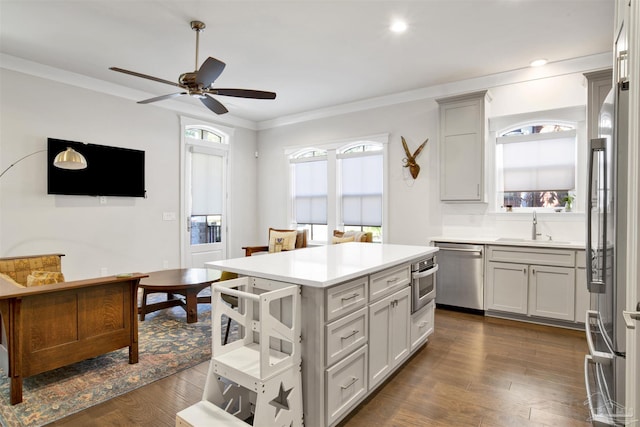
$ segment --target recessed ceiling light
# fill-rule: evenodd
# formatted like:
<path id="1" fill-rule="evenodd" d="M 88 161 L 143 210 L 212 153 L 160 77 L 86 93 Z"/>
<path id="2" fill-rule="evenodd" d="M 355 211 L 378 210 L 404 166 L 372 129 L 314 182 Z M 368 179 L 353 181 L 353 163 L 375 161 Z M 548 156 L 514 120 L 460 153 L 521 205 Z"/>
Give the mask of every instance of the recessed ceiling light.
<path id="1" fill-rule="evenodd" d="M 530 66 L 535 67 L 543 66 L 543 65 L 547 64 L 548 61 L 545 59 L 536 59 L 530 63 Z"/>
<path id="2" fill-rule="evenodd" d="M 401 33 L 407 30 L 407 23 L 403 21 L 395 21 L 390 27 L 390 31 L 397 33 Z"/>

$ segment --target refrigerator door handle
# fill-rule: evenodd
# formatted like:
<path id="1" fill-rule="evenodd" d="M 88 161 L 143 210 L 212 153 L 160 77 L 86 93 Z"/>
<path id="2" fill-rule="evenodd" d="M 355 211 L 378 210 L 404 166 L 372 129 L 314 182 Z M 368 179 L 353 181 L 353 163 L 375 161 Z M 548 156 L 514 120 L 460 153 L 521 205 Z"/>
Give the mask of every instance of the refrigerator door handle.
<path id="1" fill-rule="evenodd" d="M 591 421 L 593 426 L 603 427 L 604 426 L 615 426 L 610 414 L 606 405 L 596 408 L 593 401 L 596 396 L 602 391 L 600 390 L 591 390 L 589 376 L 591 365 L 596 365 L 597 362 L 589 355 L 585 355 L 584 364 L 584 374 L 585 386 L 587 393 L 587 400 Z M 593 378 L 595 382 L 598 378 Z M 604 412 L 598 412 L 597 409 Z"/>
<path id="2" fill-rule="evenodd" d="M 606 146 L 606 138 L 594 138 L 589 141 L 588 183 L 587 194 L 587 205 L 586 209 L 587 217 L 586 221 L 587 227 L 586 250 L 585 249 L 586 263 L 587 287 L 590 293 L 605 293 L 605 283 L 601 280 L 593 281 L 593 262 L 598 262 L 597 258 L 598 256 L 592 245 L 592 212 L 593 206 L 592 202 L 593 192 L 593 181 L 594 173 L 597 173 L 594 167 L 594 153 L 598 151 L 604 151 Z M 603 202 L 606 203 L 606 183 L 603 184 Z M 605 273 L 605 261 L 603 256 L 602 272 Z M 606 245 L 605 238 L 607 236 L 602 236 L 603 240 L 602 245 Z M 602 213 L 606 216 L 606 210 Z"/>
<path id="3" fill-rule="evenodd" d="M 600 317 L 599 312 L 592 310 L 587 310 L 586 314 L 585 323 L 585 329 L 589 352 L 591 357 L 596 363 L 600 363 L 602 365 L 607 365 L 611 364 L 614 357 L 613 351 L 608 352 L 604 352 L 596 350 L 593 341 L 591 330 L 593 324 L 591 320 L 595 319 L 596 323 L 596 327 L 601 328 L 601 321 Z"/>
<path id="4" fill-rule="evenodd" d="M 625 323 L 627 328 L 630 329 L 635 329 L 635 323 L 632 321 L 640 321 L 640 302 L 637 303 L 636 310 L 638 311 L 624 311 L 622 312 Z"/>

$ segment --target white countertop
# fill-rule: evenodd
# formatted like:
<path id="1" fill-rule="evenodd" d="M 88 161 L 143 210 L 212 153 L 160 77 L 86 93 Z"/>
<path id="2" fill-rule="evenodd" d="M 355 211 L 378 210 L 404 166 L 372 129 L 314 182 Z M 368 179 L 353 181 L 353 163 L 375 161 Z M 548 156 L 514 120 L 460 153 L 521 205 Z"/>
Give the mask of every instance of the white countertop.
<path id="1" fill-rule="evenodd" d="M 257 277 L 315 287 L 327 287 L 398 265 L 416 260 L 425 257 L 438 251 L 437 247 L 350 242 L 341 244 L 312 247 L 290 251 L 210 262 L 205 263 L 206 267 L 223 270 L 249 276 Z"/>
<path id="2" fill-rule="evenodd" d="M 585 249 L 585 243 L 577 241 L 558 241 L 541 239 L 535 240 L 520 238 L 494 237 L 472 237 L 468 238 L 464 237 L 451 237 L 439 236 L 431 238 L 432 242 L 449 243 L 458 243 L 502 245 L 509 246 L 532 247 L 546 247 L 558 249 L 570 249 L 574 250 Z"/>

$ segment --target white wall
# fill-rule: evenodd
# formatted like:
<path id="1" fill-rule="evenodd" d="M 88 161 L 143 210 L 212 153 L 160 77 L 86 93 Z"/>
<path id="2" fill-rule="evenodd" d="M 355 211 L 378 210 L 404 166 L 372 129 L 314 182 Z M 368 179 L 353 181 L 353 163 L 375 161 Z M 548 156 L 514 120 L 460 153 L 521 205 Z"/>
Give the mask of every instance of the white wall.
<path id="1" fill-rule="evenodd" d="M 437 104 L 429 100 L 418 101 L 337 116 L 259 131 L 259 140 L 258 184 L 259 196 L 258 202 L 260 210 L 258 229 L 266 230 L 270 227 L 287 227 L 287 194 L 288 170 L 284 152 L 284 147 L 305 146 L 389 132 L 389 227 L 384 236 L 386 243 L 425 244 L 432 233 L 437 233 L 440 221 L 438 203 L 434 203 L 437 194 L 436 153 L 437 131 Z M 422 169 L 418 178 L 414 181 L 403 166 L 402 160 L 405 156 L 400 139 L 401 134 L 405 138 L 412 152 L 428 137 L 429 141 L 417 160 Z"/>
<path id="2" fill-rule="evenodd" d="M 162 221 L 163 211 L 180 214 L 179 197 L 180 179 L 179 172 L 180 122 L 178 114 L 163 108 L 139 105 L 132 101 L 11 71 L 0 69 L 0 120 L 0 170 L 4 168 L 22 156 L 41 149 L 46 149 L 47 137 L 144 150 L 146 154 L 146 180 L 147 198 L 129 198 L 107 197 L 107 205 L 100 205 L 98 198 L 86 196 L 55 196 L 46 194 L 46 153 L 36 154 L 12 168 L 0 181 L 0 256 L 58 252 L 64 253 L 63 271 L 69 280 L 100 276 L 102 267 L 110 274 L 135 271 L 143 272 L 162 269 L 164 260 L 175 269 L 180 263 L 179 221 Z M 230 256 L 241 256 L 241 246 L 255 235 L 254 216 L 256 209 L 255 169 L 256 131 L 237 128 L 232 143 L 234 164 L 230 168 L 230 215 L 233 219 L 229 236 Z"/>
<path id="3" fill-rule="evenodd" d="M 100 205 L 96 198 L 80 196 L 51 196 L 46 194 L 46 169 L 44 153 L 28 158 L 0 179 L 0 256 L 53 252 L 66 253 L 63 268 L 70 280 L 98 276 L 104 266 L 109 273 L 160 270 L 166 260 L 171 268 L 180 266 L 179 221 L 162 221 L 162 212 L 179 212 L 179 113 L 155 106 L 141 106 L 132 101 L 0 68 L 0 120 L 0 168 L 4 167 L 24 155 L 46 147 L 46 138 L 50 137 L 146 150 L 148 198 L 108 198 L 107 205 Z M 582 73 L 574 71 L 557 77 L 538 78 L 522 83 L 501 83 L 499 76 L 426 89 L 427 96 L 402 103 L 315 119 L 256 131 L 236 125 L 230 155 L 230 205 L 229 257 L 243 256 L 241 245 L 265 244 L 267 227 L 287 227 L 287 194 L 288 176 L 284 147 L 305 146 L 384 133 L 390 134 L 389 150 L 388 225 L 385 242 L 423 245 L 436 235 L 466 236 L 495 235 L 526 237 L 530 231 L 530 215 L 509 215 L 492 213 L 486 204 L 444 204 L 438 199 L 438 108 L 435 98 L 488 88 L 492 96 L 490 116 L 499 116 L 586 104 L 586 86 Z M 584 216 L 579 213 L 571 215 L 539 215 L 539 229 L 557 240 L 584 240 Z M 415 182 L 401 165 L 404 154 L 400 140 L 402 134 L 413 151 L 427 137 L 430 141 L 418 159 L 422 170 Z"/>
<path id="4" fill-rule="evenodd" d="M 258 229 L 288 226 L 286 192 L 288 175 L 284 155 L 284 147 L 305 146 L 381 133 L 390 133 L 389 156 L 389 226 L 384 239 L 388 243 L 425 244 L 432 237 L 440 235 L 457 236 L 529 236 L 531 225 L 530 215 L 513 214 L 509 216 L 493 213 L 488 204 L 440 203 L 438 192 L 438 105 L 434 99 L 458 93 L 456 85 L 447 85 L 448 94 L 437 88 L 431 91 L 433 96 L 421 100 L 275 127 L 259 131 L 258 143 L 260 155 L 258 164 L 259 192 L 258 204 L 260 211 Z M 465 92 L 489 88 L 491 99 L 489 117 L 584 105 L 587 98 L 586 82 L 582 74 L 573 72 L 555 77 L 539 78 L 519 83 L 500 83 L 499 78 L 491 76 L 492 86 L 482 86 L 482 81 L 464 84 Z M 570 215 L 539 215 L 539 230 L 544 234 L 551 234 L 557 240 L 584 240 L 584 216 L 579 213 Z M 413 181 L 402 166 L 404 154 L 400 139 L 401 134 L 406 138 L 412 151 L 428 136 L 430 142 L 417 160 L 422 169 L 418 179 Z M 492 174 L 491 164 L 487 164 L 487 171 Z M 584 134 L 578 144 L 585 143 Z"/>

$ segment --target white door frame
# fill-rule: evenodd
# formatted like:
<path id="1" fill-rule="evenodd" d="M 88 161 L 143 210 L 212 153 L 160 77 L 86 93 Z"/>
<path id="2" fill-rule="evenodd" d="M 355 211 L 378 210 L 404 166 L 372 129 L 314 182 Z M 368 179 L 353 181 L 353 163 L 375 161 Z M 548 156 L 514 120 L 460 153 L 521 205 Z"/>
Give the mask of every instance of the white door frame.
<path id="1" fill-rule="evenodd" d="M 229 170 L 228 163 L 232 148 L 231 139 L 235 129 L 195 119 L 181 116 L 180 121 L 180 216 L 179 226 L 180 246 L 180 263 L 182 268 L 191 267 L 190 234 L 188 229 L 190 220 L 188 201 L 189 188 L 187 188 L 189 180 L 186 174 L 191 171 L 187 161 L 189 157 L 188 151 L 192 145 L 205 148 L 213 154 L 223 155 L 224 168 L 223 177 L 223 205 L 222 244 L 223 260 L 228 255 L 229 227 L 228 182 Z M 219 144 L 185 138 L 185 129 L 190 126 L 196 126 L 205 128 L 223 137 L 223 142 Z"/>

